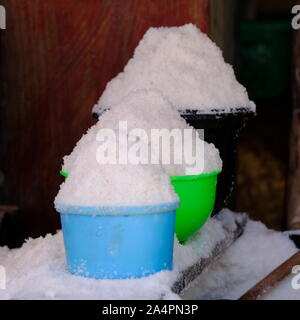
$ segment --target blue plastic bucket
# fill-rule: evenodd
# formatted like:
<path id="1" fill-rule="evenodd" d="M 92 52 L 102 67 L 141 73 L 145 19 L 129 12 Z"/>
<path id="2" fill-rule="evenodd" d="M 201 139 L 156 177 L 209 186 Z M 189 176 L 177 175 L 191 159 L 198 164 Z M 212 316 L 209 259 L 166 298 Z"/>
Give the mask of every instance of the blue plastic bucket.
<path id="1" fill-rule="evenodd" d="M 113 279 L 138 278 L 150 275 L 163 270 L 171 270 L 173 259 L 173 247 L 176 213 L 179 203 L 152 206 L 136 207 L 89 207 L 67 206 L 56 206 L 57 211 L 60 212 L 68 269 L 70 273 L 98 279 Z"/>

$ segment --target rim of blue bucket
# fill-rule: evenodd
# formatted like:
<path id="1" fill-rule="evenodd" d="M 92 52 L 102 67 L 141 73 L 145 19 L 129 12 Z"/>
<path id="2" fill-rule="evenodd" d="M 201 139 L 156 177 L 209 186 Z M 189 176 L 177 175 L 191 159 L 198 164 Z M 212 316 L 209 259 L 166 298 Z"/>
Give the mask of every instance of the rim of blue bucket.
<path id="1" fill-rule="evenodd" d="M 221 171 L 212 171 L 214 172 L 200 174 L 196 175 L 191 175 L 175 176 L 171 176 L 171 181 L 177 181 L 192 180 L 196 180 L 204 178 L 209 178 L 207 177 L 215 176 L 221 173 Z"/>
<path id="2" fill-rule="evenodd" d="M 179 206 L 180 202 L 176 200 L 176 202 L 160 204 L 158 205 L 134 206 L 81 206 L 73 205 L 55 204 L 55 207 L 58 212 L 62 214 L 75 214 L 98 215 L 123 215 L 146 214 L 152 214 L 166 212 L 176 210 Z"/>

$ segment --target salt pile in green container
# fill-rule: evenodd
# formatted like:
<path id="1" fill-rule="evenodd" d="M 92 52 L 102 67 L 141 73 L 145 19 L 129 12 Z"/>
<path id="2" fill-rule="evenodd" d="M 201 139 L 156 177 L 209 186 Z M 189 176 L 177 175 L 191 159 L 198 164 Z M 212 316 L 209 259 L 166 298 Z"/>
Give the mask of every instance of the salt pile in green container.
<path id="1" fill-rule="evenodd" d="M 174 152 L 176 145 L 171 145 L 170 164 L 161 164 L 164 151 L 159 156 L 160 164 L 100 164 L 97 160 L 97 151 L 102 142 L 97 140 L 97 134 L 99 139 L 99 129 L 109 129 L 114 131 L 119 138 L 119 123 L 126 121 L 127 125 L 127 135 L 135 136 L 133 129 L 139 128 L 145 130 L 149 137 L 146 145 L 150 154 L 151 129 L 177 129 L 182 131 L 188 129 L 193 133 L 193 142 L 201 140 L 196 131 L 185 122 L 174 108 L 160 92 L 151 90 L 139 90 L 128 95 L 124 100 L 102 115 L 97 124 L 90 128 L 77 144 L 72 153 L 64 158 L 64 164 L 62 170 L 68 173 L 68 178 L 62 185 L 55 202 L 60 203 L 78 205 L 144 205 L 170 202 L 177 199 L 170 184 L 168 176 L 176 176 L 185 175 L 186 169 L 192 166 L 184 162 L 180 164 L 174 163 Z M 208 173 L 221 170 L 222 164 L 218 151 L 213 144 L 206 143 L 202 140 L 204 147 L 204 167 L 194 174 Z M 116 154 L 110 154 L 118 159 L 118 149 Z"/>

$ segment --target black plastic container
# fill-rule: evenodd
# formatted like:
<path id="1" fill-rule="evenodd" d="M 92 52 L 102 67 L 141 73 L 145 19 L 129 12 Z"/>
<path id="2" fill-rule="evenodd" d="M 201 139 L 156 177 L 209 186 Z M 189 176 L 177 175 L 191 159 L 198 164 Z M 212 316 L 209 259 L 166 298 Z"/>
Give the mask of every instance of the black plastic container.
<path id="1" fill-rule="evenodd" d="M 222 171 L 218 177 L 217 192 L 215 205 L 213 214 L 218 212 L 225 207 L 232 207 L 234 202 L 234 192 L 236 176 L 237 150 L 238 137 L 241 130 L 244 126 L 246 120 L 255 114 L 241 107 L 233 113 L 219 113 L 203 114 L 199 113 L 195 110 L 188 110 L 180 111 L 181 116 L 192 126 L 196 129 L 204 129 L 204 139 L 206 142 L 213 143 L 219 150 L 223 163 Z"/>
<path id="2" fill-rule="evenodd" d="M 300 249 L 300 234 L 293 234 L 293 231 L 290 231 L 290 233 L 289 237 L 295 244 L 298 249 Z"/>

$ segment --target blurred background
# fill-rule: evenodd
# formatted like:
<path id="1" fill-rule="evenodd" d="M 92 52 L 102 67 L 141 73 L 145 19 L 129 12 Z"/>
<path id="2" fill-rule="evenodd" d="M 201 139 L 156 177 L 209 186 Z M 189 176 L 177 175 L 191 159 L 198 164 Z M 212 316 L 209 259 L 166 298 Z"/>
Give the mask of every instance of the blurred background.
<path id="1" fill-rule="evenodd" d="M 238 79 L 247 89 L 250 97 L 257 105 L 257 116 L 250 119 L 241 133 L 238 151 L 238 162 L 236 187 L 232 209 L 243 212 L 275 229 L 300 228 L 298 195 L 300 191 L 297 146 L 300 140 L 300 118 L 297 114 L 300 94 L 299 80 L 296 76 L 299 65 L 299 32 L 294 31 L 291 26 L 292 15 L 291 9 L 298 1 L 279 0 L 124 0 L 0 0 L 6 10 L 7 30 L 0 30 L 0 184 L 0 245 L 20 246 L 26 237 L 37 237 L 60 229 L 59 217 L 54 210 L 53 200 L 63 179 L 59 174 L 63 155 L 70 153 L 78 139 L 96 121 L 91 114 L 91 109 L 103 91 L 107 82 L 122 70 L 146 30 L 150 27 L 182 25 L 191 22 L 195 24 L 222 48 L 225 60 L 233 65 Z"/>

